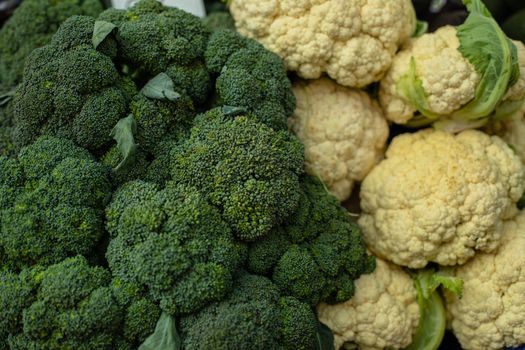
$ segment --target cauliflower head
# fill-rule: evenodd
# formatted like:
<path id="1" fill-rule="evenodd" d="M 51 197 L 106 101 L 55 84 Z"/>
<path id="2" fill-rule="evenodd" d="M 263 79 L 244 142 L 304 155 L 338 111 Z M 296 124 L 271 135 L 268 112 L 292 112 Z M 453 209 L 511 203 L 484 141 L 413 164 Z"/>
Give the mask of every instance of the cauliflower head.
<path id="1" fill-rule="evenodd" d="M 297 72 L 299 76 L 308 79 L 317 79 L 325 72 L 343 86 L 362 87 L 380 79 L 389 67 L 398 47 L 414 33 L 416 21 L 414 9 L 410 0 L 350 0 L 346 1 L 332 0 L 231 0 L 230 10 L 235 20 L 237 29 L 242 34 L 260 41 L 263 45 L 283 58 L 288 69 Z"/>
<path id="2" fill-rule="evenodd" d="M 295 133 L 305 146 L 306 168 L 308 173 L 318 176 L 325 183 L 329 190 L 338 200 L 343 201 L 349 198 L 355 181 L 362 181 L 368 172 L 382 159 L 389 131 L 388 125 L 377 103 L 368 96 L 365 92 L 341 86 L 326 78 L 296 83 L 293 88 L 297 101 L 297 107 L 293 116 L 289 118 L 288 123 L 291 130 Z"/>
<path id="3" fill-rule="evenodd" d="M 505 348 L 511 348 L 525 344 L 525 304 L 523 300 L 525 292 L 525 227 L 525 212 L 521 212 L 514 220 L 504 222 L 500 247 L 493 253 L 479 253 L 470 261 L 464 265 L 455 268 L 455 275 L 464 281 L 462 299 L 449 293 L 445 294 L 449 322 L 463 349 L 478 349 L 495 350 Z"/>
<path id="4" fill-rule="evenodd" d="M 395 57 L 389 70 L 381 82 L 379 94 L 379 99 L 387 119 L 398 124 L 406 124 L 412 122 L 420 111 L 410 100 L 403 88 L 403 79 L 414 69 L 415 78 L 419 80 L 425 93 L 428 113 L 440 116 L 449 117 L 476 98 L 476 92 L 481 80 L 481 75 L 474 66 L 458 49 L 460 45 L 456 28 L 451 26 L 445 26 L 432 33 L 425 34 L 419 37 L 410 39 Z M 520 75 L 516 83 L 512 85 L 503 97 L 500 103 L 503 107 L 504 102 L 521 104 L 525 97 L 525 47 L 522 42 L 512 41 L 517 49 Z M 416 118 L 414 126 L 418 126 Z"/>
<path id="5" fill-rule="evenodd" d="M 371 274 L 361 276 L 356 282 L 356 292 L 353 298 L 344 303 L 332 305 L 321 303 L 317 308 L 319 320 L 330 328 L 334 335 L 335 348 L 339 349 L 344 343 L 349 342 L 357 345 L 360 350 L 381 350 L 387 348 L 401 349 L 410 345 L 413 336 L 417 329 L 420 316 L 416 290 L 411 277 L 399 267 L 395 265 L 380 259 L 376 259 L 376 270 Z"/>
<path id="6" fill-rule="evenodd" d="M 522 109 L 515 113 L 507 120 L 492 124 L 487 127 L 486 131 L 490 134 L 498 135 L 518 154 L 524 164 L 525 164 L 525 138 L 522 136 L 525 135 L 525 104 L 523 104 Z"/>
<path id="7" fill-rule="evenodd" d="M 360 194 L 363 213 L 359 220 L 367 246 L 377 255 L 392 261 L 396 264 L 420 269 L 432 261 L 442 265 L 463 264 L 478 251 L 489 252 L 497 248 L 502 232 L 502 220 L 513 217 L 516 213 L 516 203 L 522 195 L 525 183 L 524 168 L 519 158 L 499 137 L 487 135 L 477 130 L 468 130 L 456 135 L 429 129 L 412 134 L 406 134 L 395 137 L 386 153 L 386 159 L 377 165 L 363 181 Z"/>

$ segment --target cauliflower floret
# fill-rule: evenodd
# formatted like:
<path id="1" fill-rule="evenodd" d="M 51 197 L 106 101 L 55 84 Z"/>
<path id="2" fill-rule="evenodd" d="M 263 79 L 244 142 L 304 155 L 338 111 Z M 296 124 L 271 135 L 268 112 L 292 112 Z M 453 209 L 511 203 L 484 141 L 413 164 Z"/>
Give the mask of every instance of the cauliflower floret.
<path id="1" fill-rule="evenodd" d="M 500 246 L 493 254 L 478 254 L 466 264 L 455 269 L 455 275 L 464 281 L 462 299 L 447 292 L 445 296 L 450 326 L 464 349 L 469 350 L 494 350 L 514 347 L 525 344 L 525 248 L 525 212 L 521 212 L 514 220 L 506 221 L 503 225 L 503 233 Z"/>
<path id="2" fill-rule="evenodd" d="M 478 251 L 493 251 L 498 245 L 502 231 L 502 220 L 510 218 L 516 214 L 516 203 L 522 195 L 525 181 L 524 168 L 519 158 L 499 137 L 487 135 L 475 130 L 465 131 L 456 136 L 442 131 L 428 129 L 412 134 L 405 134 L 395 138 L 386 152 L 386 159 L 376 166 L 363 181 L 360 194 L 363 213 L 358 221 L 368 247 L 377 255 L 401 265 L 413 268 L 421 268 L 431 261 L 443 265 L 463 264 Z"/>
<path id="3" fill-rule="evenodd" d="M 386 118 L 398 124 L 405 124 L 411 120 L 418 111 L 407 99 L 399 88 L 399 81 L 410 71 L 411 59 L 415 62 L 416 76 L 421 82 L 426 95 L 429 110 L 435 114 L 445 116 L 450 115 L 474 99 L 481 77 L 474 67 L 458 50 L 460 44 L 455 26 L 440 27 L 436 32 L 425 34 L 420 37 L 409 40 L 395 57 L 389 70 L 381 82 L 379 94 L 380 103 L 385 113 Z M 513 41 L 518 50 L 518 56 L 520 67 L 520 79 L 507 92 L 502 101 L 513 101 L 525 99 L 525 47 L 521 42 Z"/>
<path id="4" fill-rule="evenodd" d="M 235 20 L 237 29 L 241 34 L 255 39 L 283 58 L 289 70 L 297 71 L 300 76 L 307 79 L 317 79 L 325 72 L 340 84 L 355 87 L 362 87 L 380 79 L 389 67 L 393 57 L 399 46 L 412 35 L 415 29 L 416 18 L 413 6 L 410 0 L 344 0 L 231 0 L 230 10 Z"/>
<path id="5" fill-rule="evenodd" d="M 391 68 L 381 83 L 379 97 L 387 118 L 395 123 L 404 124 L 414 116 L 416 109 L 402 96 L 397 87 L 398 81 L 408 72 L 411 59 L 414 58 L 416 65 L 416 75 L 422 82 L 431 111 L 438 114 L 445 115 L 450 114 L 474 98 L 476 88 L 480 78 L 473 65 L 458 51 L 459 41 L 456 35 L 456 28 L 449 26 L 439 28 L 436 32 L 422 35 L 421 37 L 410 40 L 403 48 L 394 59 Z"/>
<path id="6" fill-rule="evenodd" d="M 490 134 L 498 135 L 519 155 L 524 165 L 525 163 L 525 102 L 521 108 L 522 109 L 515 113 L 508 119 L 502 122 L 492 124 L 485 130 Z"/>
<path id="7" fill-rule="evenodd" d="M 344 87 L 326 78 L 317 80 L 296 83 L 293 90 L 297 100 L 297 107 L 293 116 L 289 118 L 288 124 L 305 146 L 306 162 L 306 169 L 310 174 L 318 176 L 327 186 L 330 192 L 342 202 L 350 196 L 355 181 L 361 181 L 368 173 L 382 158 L 389 131 L 387 123 L 377 103 L 368 96 L 365 92 Z"/>
<path id="8" fill-rule="evenodd" d="M 362 276 L 355 282 L 356 292 L 352 299 L 346 302 L 334 305 L 320 304 L 317 308 L 319 319 L 331 329 L 334 335 L 335 346 L 337 350 L 346 342 L 354 343 L 362 350 L 380 350 L 386 348 L 393 348 L 397 349 L 404 348 L 412 342 L 412 337 L 417 329 L 420 315 L 417 300 L 417 293 L 412 280 L 402 269 L 395 265 L 376 258 L 376 270 L 371 274 Z"/>

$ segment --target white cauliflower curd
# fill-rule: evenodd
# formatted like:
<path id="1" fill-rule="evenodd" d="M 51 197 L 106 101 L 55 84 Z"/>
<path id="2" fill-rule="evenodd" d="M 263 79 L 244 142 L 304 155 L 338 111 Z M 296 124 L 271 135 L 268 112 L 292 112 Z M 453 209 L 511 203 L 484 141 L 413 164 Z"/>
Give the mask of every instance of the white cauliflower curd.
<path id="1" fill-rule="evenodd" d="M 305 146 L 306 162 L 306 169 L 310 174 L 318 176 L 326 185 L 329 190 L 338 200 L 343 201 L 349 198 L 355 181 L 361 181 L 376 164 L 382 159 L 389 130 L 387 123 L 378 104 L 368 96 L 365 92 L 341 86 L 326 78 L 316 80 L 296 83 L 293 88 L 294 94 L 297 99 L 297 107 L 293 115 L 288 122 L 290 129 L 295 133 Z"/>
<path id="2" fill-rule="evenodd" d="M 308 79 L 317 79 L 325 72 L 340 84 L 353 87 L 362 87 L 380 79 L 388 69 L 398 47 L 414 33 L 416 25 L 415 11 L 410 0 L 275 0 L 231 0 L 230 10 L 235 20 L 237 29 L 241 34 L 257 40 L 270 50 L 282 57 L 288 69 L 297 72 L 299 76 Z"/>
<path id="3" fill-rule="evenodd" d="M 502 220 L 512 218 L 517 212 L 516 203 L 522 195 L 525 183 L 524 168 L 518 156 L 499 137 L 487 135 L 479 131 L 467 130 L 455 136 L 446 132 L 427 129 L 416 133 L 397 136 L 386 151 L 386 159 L 377 165 L 363 181 L 360 194 L 362 213 L 359 223 L 368 247 L 377 255 L 399 265 L 422 269 L 430 261 L 443 265 L 463 264 L 478 251 L 490 252 L 497 248 L 502 234 Z"/>
<path id="4" fill-rule="evenodd" d="M 330 328 L 334 335 L 335 348 L 339 349 L 344 343 L 351 343 L 361 350 L 401 349 L 407 347 L 412 341 L 412 337 L 417 330 L 420 314 L 417 298 L 417 294 L 412 278 L 399 267 L 395 265 L 380 259 L 376 259 L 376 270 L 371 274 L 362 276 L 355 282 L 356 290 L 355 295 L 348 301 L 340 304 L 330 305 L 322 303 L 317 308 L 319 320 Z"/>
<path id="5" fill-rule="evenodd" d="M 455 276 L 463 279 L 463 297 L 459 298 L 449 293 L 445 295 L 449 324 L 464 350 L 495 350 L 514 347 L 525 344 L 525 212 L 521 212 L 514 220 L 506 221 L 503 226 L 503 233 L 500 246 L 497 250 L 491 253 L 482 253 L 478 254 L 466 264 L 455 268 Z"/>

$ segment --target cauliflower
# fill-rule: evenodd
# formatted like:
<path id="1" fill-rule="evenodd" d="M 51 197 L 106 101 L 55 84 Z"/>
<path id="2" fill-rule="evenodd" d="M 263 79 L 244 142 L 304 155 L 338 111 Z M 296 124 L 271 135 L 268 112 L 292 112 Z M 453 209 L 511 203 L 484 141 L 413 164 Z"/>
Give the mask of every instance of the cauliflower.
<path id="1" fill-rule="evenodd" d="M 371 274 L 362 276 L 355 282 L 356 292 L 352 299 L 344 303 L 332 305 L 321 303 L 317 308 L 319 320 L 330 328 L 334 335 L 335 348 L 339 349 L 346 341 L 356 344 L 359 349 L 376 350 L 387 348 L 405 348 L 411 343 L 413 335 L 416 331 L 420 316 L 416 290 L 412 280 L 408 274 L 404 272 L 398 266 L 376 258 L 376 270 Z"/>
<path id="2" fill-rule="evenodd" d="M 297 71 L 298 75 L 307 79 L 317 79 L 325 72 L 343 86 L 362 87 L 380 79 L 389 67 L 393 57 L 399 46 L 414 33 L 416 25 L 415 11 L 410 0 L 350 0 L 346 1 L 334 0 L 231 0 L 230 10 L 235 20 L 237 29 L 241 34 L 258 40 L 269 49 L 283 58 L 289 70 Z"/>
<path id="3" fill-rule="evenodd" d="M 305 146 L 306 158 L 306 169 L 310 174 L 319 176 L 322 181 L 326 184 L 329 190 L 338 200 L 343 201 L 349 198 L 355 181 L 361 181 L 368 173 L 382 158 L 389 131 L 387 123 L 377 103 L 368 96 L 365 92 L 344 87 L 326 78 L 317 80 L 296 83 L 293 90 L 297 100 L 297 107 L 294 114 L 288 121 L 289 126 L 296 134 Z"/>
<path id="4" fill-rule="evenodd" d="M 490 252 L 497 247 L 502 233 L 502 220 L 513 217 L 516 213 L 516 203 L 524 192 L 525 170 L 519 158 L 499 137 L 487 135 L 477 130 L 467 130 L 456 136 L 442 131 L 428 129 L 412 134 L 405 134 L 394 138 L 386 153 L 386 158 L 372 170 L 362 183 L 360 197 L 363 212 L 359 220 L 367 246 L 376 254 L 397 264 L 414 268 L 421 268 L 431 261 L 443 265 L 463 264 L 478 251 Z"/>
<path id="5" fill-rule="evenodd" d="M 458 27 L 447 26 L 439 28 L 436 32 L 426 34 L 408 41 L 394 59 L 390 69 L 381 82 L 379 97 L 387 119 L 399 124 L 418 126 L 434 123 L 436 127 L 453 131 L 482 126 L 491 118 L 500 119 L 519 109 L 525 98 L 525 46 L 520 41 L 510 41 L 504 34 L 489 14 L 484 12 L 484 6 L 480 0 L 471 0 L 469 6 L 470 14 L 465 23 Z"/>
<path id="6" fill-rule="evenodd" d="M 525 135 L 525 103 L 520 110 L 514 114 L 507 120 L 489 125 L 486 131 L 490 134 L 498 135 L 518 154 L 524 164 L 525 164 L 525 138 L 522 136 Z"/>
<path id="7" fill-rule="evenodd" d="M 457 337 L 463 349 L 475 349 L 494 350 L 513 347 L 525 344 L 525 305 L 524 301 L 525 289 L 525 212 L 521 212 L 514 220 L 504 222 L 500 247 L 493 253 L 478 254 L 466 264 L 455 268 L 455 275 L 464 281 L 462 299 L 445 292 L 449 324 Z"/>

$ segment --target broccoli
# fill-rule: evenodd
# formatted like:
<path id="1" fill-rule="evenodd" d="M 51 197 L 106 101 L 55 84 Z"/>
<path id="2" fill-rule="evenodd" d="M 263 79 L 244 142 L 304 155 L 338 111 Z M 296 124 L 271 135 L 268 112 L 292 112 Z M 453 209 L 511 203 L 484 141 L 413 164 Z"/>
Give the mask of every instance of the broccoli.
<path id="1" fill-rule="evenodd" d="M 0 157 L 0 241 L 0 251 L 4 251 L 6 265 L 9 261 L 20 268 L 36 264 L 48 265 L 78 254 L 90 255 L 104 233 L 104 206 L 111 194 L 109 171 L 106 167 L 96 162 L 88 152 L 68 140 L 49 137 L 41 137 L 34 144 L 22 149 L 16 160 Z"/>
<path id="2" fill-rule="evenodd" d="M 110 132 L 117 122 L 127 114 L 129 101 L 134 94 L 134 84 L 127 78 L 120 75 L 112 59 L 116 51 L 116 41 L 109 36 L 96 50 L 93 46 L 92 39 L 95 21 L 92 17 L 82 16 L 73 16 L 64 22 L 52 39 L 50 44 L 35 50 L 28 57 L 23 81 L 19 87 L 13 101 L 14 107 L 14 127 L 13 139 L 18 147 L 26 146 L 32 142 L 41 134 L 64 137 L 93 152 L 99 152 L 105 150 L 111 142 Z"/>
<path id="3" fill-rule="evenodd" d="M 311 305 L 315 305 L 322 301 L 331 303 L 347 301 L 354 295 L 354 281 L 362 274 L 372 272 L 375 267 L 374 258 L 368 256 L 358 228 L 350 220 L 348 215 L 335 198 L 329 194 L 318 179 L 311 177 L 304 177 L 301 182 L 302 193 L 298 210 L 282 225 L 276 228 L 266 237 L 251 244 L 249 248 L 247 267 L 251 272 L 269 276 L 280 289 L 283 294 L 292 296 Z"/>
<path id="4" fill-rule="evenodd" d="M 213 31 L 224 29 L 235 30 L 235 22 L 233 18 L 230 13 L 223 11 L 217 11 L 210 14 L 203 19 L 204 25 L 209 29 Z"/>
<path id="5" fill-rule="evenodd" d="M 212 206 L 195 189 L 170 183 L 162 191 L 154 184 L 141 181 L 134 181 L 127 183 L 117 190 L 112 201 L 107 208 L 107 228 L 111 236 L 106 256 L 110 267 L 115 276 L 126 282 L 146 287 L 153 299 L 159 302 L 162 309 L 171 315 L 177 315 L 191 313 L 211 302 L 221 300 L 232 287 L 233 276 L 245 257 L 245 246 L 235 242 L 228 226 L 221 218 L 219 212 Z"/>
<path id="6" fill-rule="evenodd" d="M 4 317 L 0 321 L 0 342 L 0 349 L 7 349 L 6 340 L 11 349 L 47 349 L 51 350 L 74 349 L 129 350 L 136 349 L 145 335 L 153 331 L 156 320 L 160 312 L 156 306 L 133 291 L 128 290 L 126 286 L 112 281 L 110 272 L 104 268 L 90 266 L 84 257 L 78 256 L 66 259 L 59 263 L 48 267 L 36 266 L 24 270 L 18 275 L 8 271 L 0 272 L 0 304 L 3 308 Z M 125 301 L 127 305 L 121 304 Z"/>
<path id="7" fill-rule="evenodd" d="M 118 26 L 118 36 L 119 56 L 122 61 L 143 75 L 154 76 L 163 72 L 169 75 L 179 93 L 185 93 L 190 96 L 196 105 L 204 103 L 207 99 L 212 86 L 211 79 L 205 67 L 203 57 L 209 36 L 209 32 L 204 26 L 199 18 L 178 9 L 166 7 L 156 0 L 143 0 L 127 10 L 108 9 L 99 16 L 98 20 L 110 22 Z"/>
<path id="8" fill-rule="evenodd" d="M 11 134 L 13 125 L 12 116 L 12 103 L 8 103 L 4 106 L 0 106 L 0 156 L 12 156 L 16 153 Z"/>
<path id="9" fill-rule="evenodd" d="M 251 39 L 245 38 L 231 30 L 223 29 L 212 32 L 205 54 L 206 65 L 211 72 L 217 75 L 216 85 L 217 99 L 216 105 L 244 107 L 264 123 L 277 130 L 287 128 L 287 118 L 294 112 L 296 101 L 291 89 L 291 84 L 286 75 L 286 70 L 282 61 L 277 55 L 265 49 L 262 45 Z"/>
<path id="10" fill-rule="evenodd" d="M 317 326 L 317 321 L 314 313 L 310 306 L 292 297 L 281 297 L 279 289 L 266 277 L 242 273 L 236 282 L 236 287 L 225 300 L 208 306 L 199 312 L 181 319 L 180 324 L 184 350 L 205 349 L 220 349 L 224 350 L 245 349 L 263 350 L 268 349 L 298 350 L 315 349 Z"/>
<path id="11" fill-rule="evenodd" d="M 0 85 L 9 88 L 16 85 L 21 81 L 25 60 L 33 50 L 49 43 L 52 36 L 57 30 L 61 23 L 73 15 L 97 16 L 103 9 L 102 5 L 99 0 L 24 0 L 11 17 L 0 30 Z"/>
<path id="12" fill-rule="evenodd" d="M 196 117 L 190 136 L 172 151 L 171 167 L 173 181 L 195 187 L 215 205 L 221 209 L 223 217 L 231 226 L 240 240 L 253 241 L 267 234 L 271 228 L 280 223 L 293 213 L 298 204 L 300 194 L 299 177 L 303 171 L 304 155 L 302 144 L 287 131 L 275 131 L 250 116 L 244 115 L 231 116 L 222 108 L 216 108 Z"/>

